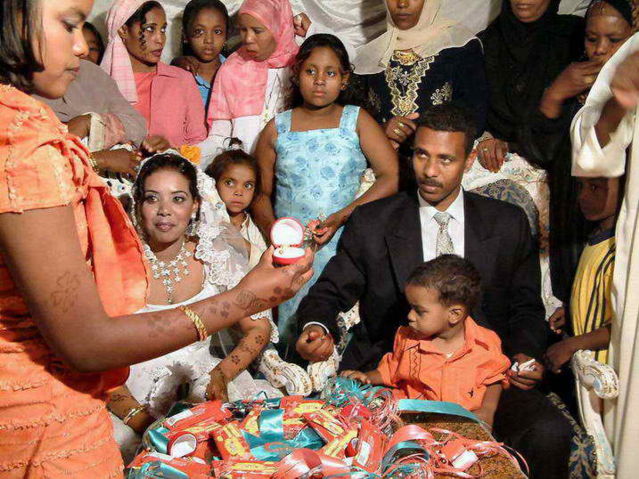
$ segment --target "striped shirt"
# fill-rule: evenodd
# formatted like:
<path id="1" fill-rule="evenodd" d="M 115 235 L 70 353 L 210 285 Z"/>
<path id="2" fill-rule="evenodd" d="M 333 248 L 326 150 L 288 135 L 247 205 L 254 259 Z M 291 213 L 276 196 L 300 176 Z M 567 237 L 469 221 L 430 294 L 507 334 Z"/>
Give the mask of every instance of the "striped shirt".
<path id="1" fill-rule="evenodd" d="M 611 296 L 612 282 L 616 249 L 613 229 L 591 236 L 581 255 L 572 289 L 571 302 L 571 316 L 574 335 L 586 334 L 609 324 L 613 315 Z M 606 364 L 607 358 L 607 349 L 597 351 L 595 356 L 598 361 Z"/>

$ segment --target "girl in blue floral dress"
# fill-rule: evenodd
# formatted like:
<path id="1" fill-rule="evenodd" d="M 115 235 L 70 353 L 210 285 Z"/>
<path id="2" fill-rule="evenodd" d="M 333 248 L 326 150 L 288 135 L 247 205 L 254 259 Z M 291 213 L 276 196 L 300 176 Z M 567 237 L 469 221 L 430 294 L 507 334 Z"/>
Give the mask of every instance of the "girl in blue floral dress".
<path id="1" fill-rule="evenodd" d="M 262 189 L 253 206 L 254 218 L 263 231 L 268 232 L 276 218 L 289 216 L 297 218 L 310 228 L 319 247 L 314 264 L 314 276 L 298 294 L 279 308 L 279 327 L 281 342 L 286 348 L 296 336 L 296 323 L 294 315 L 300 302 L 335 253 L 342 226 L 348 219 L 356 206 L 394 194 L 397 190 L 398 176 L 398 163 L 396 154 L 381 128 L 367 112 L 349 103 L 348 85 L 351 69 L 348 55 L 341 41 L 333 35 L 320 34 L 312 36 L 301 46 L 293 68 L 293 108 L 278 115 L 264 128 L 258 143 L 256 153 L 261 172 Z M 361 177 L 369 162 L 377 180 L 366 193 L 356 199 Z"/>

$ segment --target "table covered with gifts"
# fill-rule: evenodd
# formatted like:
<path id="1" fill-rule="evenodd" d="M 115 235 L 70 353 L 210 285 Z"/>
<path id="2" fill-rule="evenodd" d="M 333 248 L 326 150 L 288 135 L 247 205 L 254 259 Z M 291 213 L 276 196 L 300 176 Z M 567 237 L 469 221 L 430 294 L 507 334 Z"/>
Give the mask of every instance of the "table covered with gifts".
<path id="1" fill-rule="evenodd" d="M 168 416 L 158 421 L 145 432 L 142 449 L 126 470 L 127 479 L 202 479 L 210 477 L 229 479 L 243 479 L 412 478 L 436 479 L 441 477 L 518 479 L 526 477 L 521 468 L 523 460 L 516 452 L 497 442 L 473 414 L 456 404 L 430 401 L 410 400 L 396 400 L 389 389 L 361 385 L 348 379 L 335 378 L 316 399 L 297 396 L 230 403 L 211 401 L 195 405 L 179 403 L 174 406 Z"/>

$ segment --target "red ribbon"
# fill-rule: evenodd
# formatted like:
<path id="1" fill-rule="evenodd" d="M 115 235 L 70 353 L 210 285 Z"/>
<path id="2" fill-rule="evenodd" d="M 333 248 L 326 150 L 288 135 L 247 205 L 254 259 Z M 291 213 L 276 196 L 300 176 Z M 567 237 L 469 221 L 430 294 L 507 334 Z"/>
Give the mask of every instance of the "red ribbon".
<path id="1" fill-rule="evenodd" d="M 322 453 L 308 449 L 298 449 L 280 461 L 277 472 L 272 479 L 298 479 L 305 476 L 309 478 L 311 474 L 321 472 L 324 477 L 328 476 L 344 474 L 350 474 L 351 468 L 341 460 L 330 457 Z"/>

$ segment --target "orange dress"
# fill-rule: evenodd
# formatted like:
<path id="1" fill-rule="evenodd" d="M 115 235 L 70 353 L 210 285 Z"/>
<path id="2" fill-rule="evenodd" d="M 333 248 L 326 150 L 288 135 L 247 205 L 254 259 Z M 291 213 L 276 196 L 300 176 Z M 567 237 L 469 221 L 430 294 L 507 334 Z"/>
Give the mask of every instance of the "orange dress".
<path id="1" fill-rule="evenodd" d="M 43 339 L 10 275 L 0 251 L 0 478 L 101 478 L 122 477 L 122 464 L 118 448 L 113 438 L 111 422 L 105 407 L 108 391 L 126 380 L 128 369 L 98 374 L 79 374 L 65 366 Z M 106 186 L 90 167 L 87 150 L 66 129 L 47 106 L 10 86 L 0 85 L 0 213 L 20 213 L 27 210 L 72 205 L 75 216 L 78 236 L 89 267 L 93 273 L 104 308 L 110 316 L 130 314 L 144 306 L 147 284 L 141 246 L 133 228 L 119 202 L 109 194 Z"/>
<path id="2" fill-rule="evenodd" d="M 472 411 L 480 408 L 488 386 L 499 382 L 506 388 L 508 384 L 506 374 L 511 362 L 502 352 L 500 339 L 494 332 L 478 325 L 468 316 L 465 321 L 465 341 L 462 348 L 449 357 L 437 349 L 430 339 L 421 339 L 410 327 L 404 326 L 399 328 L 396 334 L 393 352 L 385 354 L 377 368 L 385 385 L 398 388 L 394 395 L 398 398 L 419 399 L 451 402 L 456 403 Z"/>

